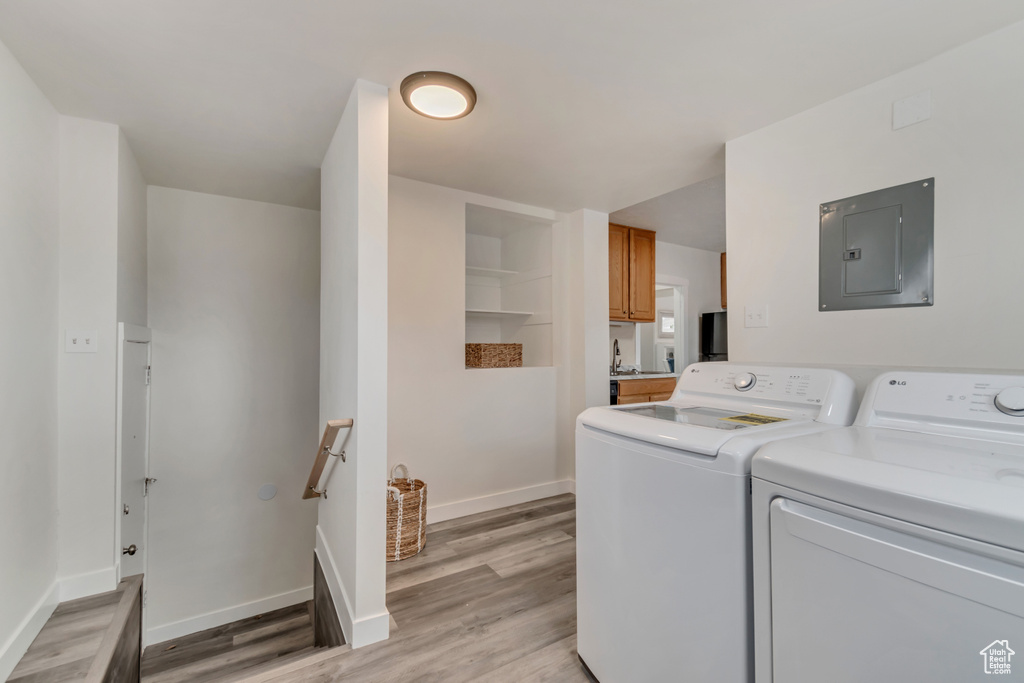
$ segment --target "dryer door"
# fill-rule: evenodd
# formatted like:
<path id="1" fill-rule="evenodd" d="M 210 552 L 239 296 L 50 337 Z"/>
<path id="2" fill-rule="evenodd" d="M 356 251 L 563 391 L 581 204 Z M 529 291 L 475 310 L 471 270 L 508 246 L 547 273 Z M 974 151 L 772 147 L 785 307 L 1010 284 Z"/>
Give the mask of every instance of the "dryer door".
<path id="1" fill-rule="evenodd" d="M 775 683 L 949 681 L 986 680 L 985 673 L 1011 673 L 1004 669 L 1024 669 L 1024 554 L 865 513 L 859 517 L 874 517 L 877 524 L 780 498 L 770 503 L 772 652 Z M 1014 647 L 1022 653 L 1016 662 L 1011 652 Z"/>

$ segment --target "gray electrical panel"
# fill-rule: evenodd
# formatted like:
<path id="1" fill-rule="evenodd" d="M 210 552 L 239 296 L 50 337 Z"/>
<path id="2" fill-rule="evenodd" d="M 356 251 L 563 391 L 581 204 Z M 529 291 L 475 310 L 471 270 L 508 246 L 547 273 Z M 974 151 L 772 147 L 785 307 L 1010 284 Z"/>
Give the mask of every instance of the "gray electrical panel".
<path id="1" fill-rule="evenodd" d="M 820 210 L 819 310 L 826 311 L 914 306 L 929 306 L 933 304 L 933 268 L 934 178 L 919 181 L 822 204 Z"/>

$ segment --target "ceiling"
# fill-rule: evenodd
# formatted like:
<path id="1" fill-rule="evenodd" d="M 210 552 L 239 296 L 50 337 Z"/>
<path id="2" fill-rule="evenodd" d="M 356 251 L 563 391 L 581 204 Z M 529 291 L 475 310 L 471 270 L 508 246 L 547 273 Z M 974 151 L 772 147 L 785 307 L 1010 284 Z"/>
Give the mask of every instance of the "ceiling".
<path id="1" fill-rule="evenodd" d="M 397 175 L 563 211 L 581 208 L 612 211 L 722 173 L 724 142 L 915 64 L 1024 17 L 1021 0 L 643 0 L 521 0 L 500 4 L 470 0 L 380 0 L 376 2 L 287 0 L 0 0 L 0 37 L 61 113 L 121 124 L 148 183 L 311 208 L 319 206 L 319 165 L 356 77 L 391 87 L 390 170 Z M 418 70 L 445 70 L 469 79 L 480 95 L 476 110 L 463 120 L 437 121 L 417 116 L 404 106 L 396 91 L 403 77 Z"/>
<path id="2" fill-rule="evenodd" d="M 610 214 L 610 221 L 617 224 L 658 231 L 657 240 L 716 252 L 726 251 L 725 175 L 722 174 L 639 203 Z"/>

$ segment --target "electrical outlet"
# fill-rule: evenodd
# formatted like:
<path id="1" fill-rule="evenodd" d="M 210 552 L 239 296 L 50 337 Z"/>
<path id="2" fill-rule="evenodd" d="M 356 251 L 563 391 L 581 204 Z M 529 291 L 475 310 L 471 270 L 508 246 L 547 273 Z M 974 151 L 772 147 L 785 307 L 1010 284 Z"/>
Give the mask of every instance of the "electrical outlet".
<path id="1" fill-rule="evenodd" d="M 744 326 L 747 328 L 753 328 L 768 327 L 768 320 L 767 307 L 764 303 L 759 305 L 748 305 L 744 307 L 745 312 L 744 319 Z"/>
<path id="2" fill-rule="evenodd" d="M 68 353 L 93 353 L 97 352 L 98 342 L 97 330 L 66 330 L 65 351 Z"/>

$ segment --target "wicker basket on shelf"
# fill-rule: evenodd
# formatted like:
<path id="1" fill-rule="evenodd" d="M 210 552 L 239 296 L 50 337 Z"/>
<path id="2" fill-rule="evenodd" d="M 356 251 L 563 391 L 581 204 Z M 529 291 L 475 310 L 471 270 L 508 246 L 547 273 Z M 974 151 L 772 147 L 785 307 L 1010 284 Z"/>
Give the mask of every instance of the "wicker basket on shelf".
<path id="1" fill-rule="evenodd" d="M 522 343 L 467 343 L 465 351 L 466 367 L 471 368 L 490 368 L 523 367 Z"/>
<path id="2" fill-rule="evenodd" d="M 421 480 L 410 478 L 407 466 L 398 463 L 392 468 L 387 490 L 387 562 L 402 560 L 417 554 L 426 546 L 426 484 Z M 400 468 L 404 476 L 397 476 Z"/>

